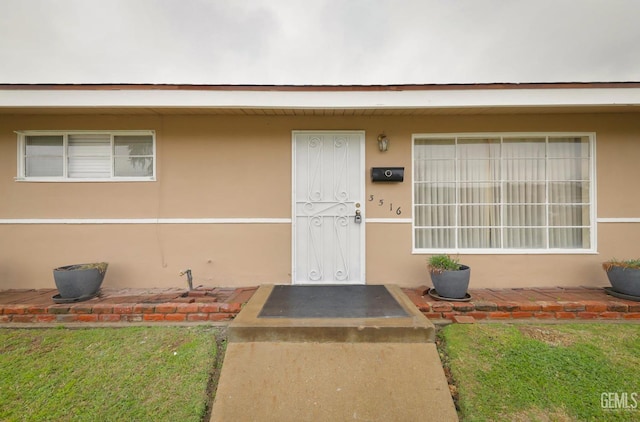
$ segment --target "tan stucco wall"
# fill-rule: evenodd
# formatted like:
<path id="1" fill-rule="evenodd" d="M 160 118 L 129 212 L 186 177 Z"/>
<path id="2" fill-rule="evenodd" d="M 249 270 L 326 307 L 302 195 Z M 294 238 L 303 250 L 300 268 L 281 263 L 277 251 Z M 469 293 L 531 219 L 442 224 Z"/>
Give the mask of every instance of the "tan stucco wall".
<path id="1" fill-rule="evenodd" d="M 3 239 L 2 257 L 0 261 L 0 278 L 3 288 L 53 287 L 52 269 L 58 266 L 85 262 L 108 261 L 109 265 L 104 287 L 154 287 L 187 286 L 186 277 L 179 277 L 179 272 L 188 268 L 193 269 L 194 285 L 217 286 L 249 286 L 264 283 L 280 283 L 289 280 L 290 266 L 290 230 L 288 226 L 264 225 L 253 225 L 249 227 L 242 225 L 146 225 L 38 225 L 12 226 L 0 225 L 0 238 L 12 240 L 9 248 Z M 256 238 L 269 240 L 254 242 L 247 239 L 249 229 Z"/>
<path id="2" fill-rule="evenodd" d="M 366 134 L 366 184 L 365 213 L 367 218 L 411 218 L 411 134 L 416 133 L 471 132 L 550 132 L 559 131 L 596 132 L 597 142 L 597 215 L 602 218 L 640 218 L 640 197 L 632 193 L 633 181 L 640 180 L 640 119 L 637 114 L 567 115 L 529 115 L 321 116 L 147 116 L 143 115 L 19 116 L 0 115 L 0 219 L 75 218 L 291 218 L 291 130 L 364 130 Z M 202 224 L 34 225 L 0 224 L 0 288 L 52 287 L 51 269 L 59 265 L 96 260 L 110 261 L 105 287 L 162 287 L 187 285 L 176 273 L 190 266 L 197 284 L 233 286 L 291 282 L 291 224 L 255 224 Z M 16 130 L 98 130 L 149 129 L 157 131 L 157 182 L 132 183 L 16 183 Z M 598 223 L 598 254 L 564 255 L 462 255 L 460 260 L 472 267 L 472 287 L 505 287 L 607 284 L 599 265 L 606 257 L 640 257 L 640 223 Z M 411 223 L 367 223 L 366 228 L 367 282 L 372 283 L 392 282 L 405 286 L 429 285 L 424 269 L 426 256 L 411 254 Z M 368 174 L 372 166 L 405 166 L 405 183 L 389 185 L 370 183 Z M 384 131 L 391 140 L 389 152 L 379 153 L 375 137 Z"/>

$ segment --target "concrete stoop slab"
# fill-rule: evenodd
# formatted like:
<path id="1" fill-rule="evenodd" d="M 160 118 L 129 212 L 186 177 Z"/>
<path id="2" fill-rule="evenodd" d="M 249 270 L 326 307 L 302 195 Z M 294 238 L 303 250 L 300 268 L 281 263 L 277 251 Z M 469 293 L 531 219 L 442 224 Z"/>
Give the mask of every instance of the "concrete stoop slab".
<path id="1" fill-rule="evenodd" d="M 229 342 L 212 411 L 211 421 L 345 421 L 349 420 L 376 421 L 458 421 L 457 416 L 435 344 L 427 342 L 420 343 L 308 342 Z"/>
<path id="2" fill-rule="evenodd" d="M 268 318 L 260 317 L 260 313 L 274 289 L 274 285 L 262 285 L 256 292 L 228 328 L 228 338 L 230 342 L 288 341 L 295 342 L 435 342 L 435 326 L 416 307 L 397 285 L 384 285 L 390 295 L 404 311 L 405 316 L 354 318 Z"/>

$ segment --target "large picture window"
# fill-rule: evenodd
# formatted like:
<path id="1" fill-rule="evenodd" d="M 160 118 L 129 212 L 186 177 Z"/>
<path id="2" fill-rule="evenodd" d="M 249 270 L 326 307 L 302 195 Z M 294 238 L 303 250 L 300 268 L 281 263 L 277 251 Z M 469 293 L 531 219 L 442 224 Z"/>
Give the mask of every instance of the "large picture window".
<path id="1" fill-rule="evenodd" d="M 150 131 L 118 132 L 35 132 L 20 132 L 19 137 L 19 155 L 18 180 L 60 181 L 145 180 L 155 180 L 155 146 L 154 133 Z"/>
<path id="2" fill-rule="evenodd" d="M 594 241 L 593 176 L 593 150 L 594 138 L 592 134 L 476 134 L 448 135 L 413 135 L 413 249 L 417 252 L 467 251 L 471 252 L 504 251 L 556 251 L 563 252 L 592 250 Z"/>

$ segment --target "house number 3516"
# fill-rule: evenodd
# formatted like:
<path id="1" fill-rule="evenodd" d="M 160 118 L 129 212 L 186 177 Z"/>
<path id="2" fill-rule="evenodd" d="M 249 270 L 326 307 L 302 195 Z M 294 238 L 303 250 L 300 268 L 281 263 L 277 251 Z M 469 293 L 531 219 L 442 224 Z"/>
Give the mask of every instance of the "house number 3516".
<path id="1" fill-rule="evenodd" d="M 389 212 L 391 213 L 395 212 L 396 215 L 401 215 L 402 213 L 401 206 L 394 207 L 393 203 L 389 203 Z M 381 207 L 385 205 L 385 200 L 382 198 L 378 199 L 377 199 L 377 205 Z M 373 202 L 376 201 L 376 199 L 374 195 L 370 195 L 369 198 L 369 202 Z"/>

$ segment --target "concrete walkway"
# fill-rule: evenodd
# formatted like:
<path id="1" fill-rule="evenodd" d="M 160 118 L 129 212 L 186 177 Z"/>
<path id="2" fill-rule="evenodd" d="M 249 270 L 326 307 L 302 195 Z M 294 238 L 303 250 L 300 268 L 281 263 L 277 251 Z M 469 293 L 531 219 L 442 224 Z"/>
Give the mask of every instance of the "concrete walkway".
<path id="1" fill-rule="evenodd" d="M 320 343 L 260 342 L 235 343 L 230 342 L 228 346 L 215 400 L 211 421 L 296 421 L 438 421 L 442 422 L 458 420 L 434 343 Z"/>
<path id="2" fill-rule="evenodd" d="M 458 421 L 455 408 L 434 342 L 435 332 L 433 324 L 423 316 L 401 290 L 394 286 L 387 286 L 388 291 L 406 312 L 406 316 L 322 318 L 266 318 L 259 315 L 275 286 L 261 286 L 228 328 L 229 341 L 212 411 L 212 422 L 233 420 L 286 421 Z"/>

